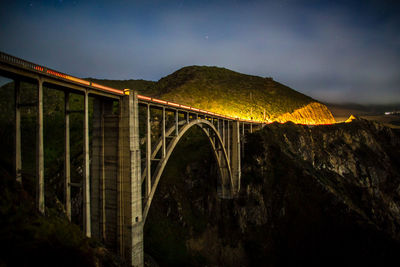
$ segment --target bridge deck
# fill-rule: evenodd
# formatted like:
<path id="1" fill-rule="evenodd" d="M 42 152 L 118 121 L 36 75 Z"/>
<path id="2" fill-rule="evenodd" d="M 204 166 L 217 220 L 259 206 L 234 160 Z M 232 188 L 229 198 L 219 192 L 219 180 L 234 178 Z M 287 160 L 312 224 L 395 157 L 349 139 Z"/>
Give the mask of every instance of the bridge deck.
<path id="1" fill-rule="evenodd" d="M 66 88 L 70 90 L 75 90 L 79 93 L 86 92 L 93 95 L 98 95 L 110 98 L 119 98 L 124 95 L 129 94 L 129 90 L 122 90 L 113 88 L 89 81 L 66 74 L 13 56 L 2 52 L 0 52 L 0 73 L 8 77 L 26 80 L 36 80 L 41 78 L 43 82 L 51 86 Z M 201 114 L 205 116 L 215 117 L 228 120 L 238 120 L 244 123 L 253 123 L 260 124 L 264 122 L 236 118 L 216 113 L 185 105 L 146 96 L 142 95 L 137 95 L 140 103 L 150 104 L 154 106 L 166 107 L 166 108 L 178 110 L 181 112 L 188 112 L 197 114 Z"/>

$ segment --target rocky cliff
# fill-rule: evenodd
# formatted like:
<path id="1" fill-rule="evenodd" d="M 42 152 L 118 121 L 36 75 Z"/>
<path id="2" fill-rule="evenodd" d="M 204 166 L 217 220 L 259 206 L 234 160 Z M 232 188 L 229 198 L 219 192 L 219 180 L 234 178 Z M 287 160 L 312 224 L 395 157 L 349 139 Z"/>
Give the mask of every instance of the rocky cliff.
<path id="1" fill-rule="evenodd" d="M 145 241 L 146 251 L 153 256 L 160 265 L 225 266 L 285 266 L 289 265 L 324 266 L 384 266 L 396 259 L 400 246 L 400 134 L 376 123 L 355 119 L 352 123 L 312 127 L 290 123 L 282 124 L 274 123 L 255 133 L 248 135 L 242 168 L 242 188 L 239 198 L 230 200 L 220 200 L 216 193 L 217 176 L 216 167 L 205 141 L 193 133 L 187 136 L 173 156 L 176 164 L 170 165 L 161 181 L 146 224 Z M 199 154 L 188 156 L 183 152 L 200 146 Z"/>
<path id="2" fill-rule="evenodd" d="M 276 117 L 276 119 L 271 118 L 271 120 L 283 123 L 290 121 L 300 124 L 309 124 L 313 125 L 324 124 L 331 124 L 336 122 L 333 116 L 328 108 L 324 105 L 317 102 L 313 102 L 303 107 L 297 109 L 292 112 L 288 112 L 283 114 Z"/>

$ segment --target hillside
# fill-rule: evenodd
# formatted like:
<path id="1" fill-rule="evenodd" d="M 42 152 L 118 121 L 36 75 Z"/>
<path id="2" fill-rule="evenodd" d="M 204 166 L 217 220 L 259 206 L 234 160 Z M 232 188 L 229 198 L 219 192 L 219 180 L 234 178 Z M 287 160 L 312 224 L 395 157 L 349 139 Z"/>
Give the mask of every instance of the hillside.
<path id="1" fill-rule="evenodd" d="M 241 118 L 272 122 L 273 121 L 283 122 L 290 121 L 306 124 L 326 124 L 336 122 L 326 106 L 313 99 L 269 78 L 265 78 L 238 73 L 224 68 L 201 66 L 188 66 L 180 69 L 156 82 L 137 80 L 116 81 L 110 80 L 90 80 L 106 85 L 121 89 L 128 88 L 136 90 L 143 94 L 219 113 Z"/>
<path id="2" fill-rule="evenodd" d="M 238 73 L 224 68 L 200 66 L 189 66 L 181 69 L 159 80 L 155 85 L 158 96 L 164 99 L 181 103 L 224 114 L 229 114 L 230 116 L 263 121 L 273 121 L 284 122 L 290 120 L 299 123 L 309 123 L 314 124 L 334 122 L 334 118 L 326 107 L 313 99 L 275 81 L 271 78 L 265 78 Z"/>

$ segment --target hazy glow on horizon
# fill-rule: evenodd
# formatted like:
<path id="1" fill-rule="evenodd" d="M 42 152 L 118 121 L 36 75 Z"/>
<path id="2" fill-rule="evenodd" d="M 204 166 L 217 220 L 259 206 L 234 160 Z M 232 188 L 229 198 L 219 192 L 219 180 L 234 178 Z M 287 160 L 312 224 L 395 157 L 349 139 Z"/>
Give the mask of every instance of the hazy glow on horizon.
<path id="1" fill-rule="evenodd" d="M 33 1 L 5 1 L 0 11 L 1 35 L 0 50 L 11 54 L 76 76 L 115 79 L 140 79 L 157 80 L 184 66 L 191 65 L 209 65 L 223 67 L 247 74 L 269 77 L 322 101 L 373 103 L 400 102 L 400 19 L 398 15 L 399 8 L 395 1 L 364 1 L 362 5 L 355 1 L 340 1 L 335 5 L 318 1 L 170 1 L 132 1 L 122 0 L 109 2 L 105 1 Z"/>

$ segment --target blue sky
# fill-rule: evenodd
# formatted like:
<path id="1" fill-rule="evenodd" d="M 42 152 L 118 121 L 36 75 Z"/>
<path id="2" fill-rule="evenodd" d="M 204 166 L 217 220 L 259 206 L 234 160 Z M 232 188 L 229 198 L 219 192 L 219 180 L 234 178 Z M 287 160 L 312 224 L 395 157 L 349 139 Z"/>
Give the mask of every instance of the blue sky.
<path id="1" fill-rule="evenodd" d="M 400 8 L 396 1 L 303 1 L 299 0 L 277 1 L 240 0 L 164 1 L 149 0 L 137 1 L 120 0 L 108 1 L 57 0 L 53 1 L 15 1 L 3 0 L 0 9 L 0 50 L 4 52 L 77 76 L 116 79 L 138 79 L 157 80 L 184 66 L 193 65 L 206 65 L 223 67 L 247 74 L 269 77 L 322 101 L 335 102 L 386 103 L 400 102 Z"/>

